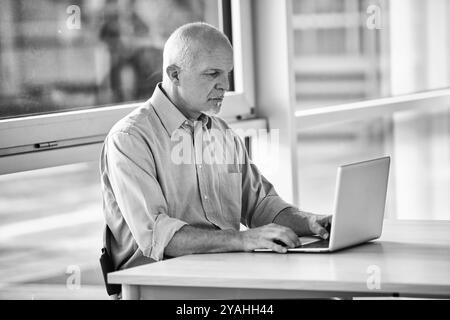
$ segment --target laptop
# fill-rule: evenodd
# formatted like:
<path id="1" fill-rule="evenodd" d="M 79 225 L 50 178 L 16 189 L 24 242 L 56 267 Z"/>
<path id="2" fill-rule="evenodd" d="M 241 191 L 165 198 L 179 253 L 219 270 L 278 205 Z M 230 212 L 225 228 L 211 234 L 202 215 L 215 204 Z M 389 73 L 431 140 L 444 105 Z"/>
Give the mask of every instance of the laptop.
<path id="1" fill-rule="evenodd" d="M 294 248 L 289 248 L 287 252 L 331 252 L 364 243 L 381 237 L 384 216 L 390 161 L 390 157 L 385 157 L 341 166 L 337 170 L 337 178 L 335 198 L 335 210 L 333 215 L 329 239 L 325 240 L 319 237 L 300 237 L 301 246 Z M 271 252 L 271 249 L 257 249 L 256 252 Z"/>

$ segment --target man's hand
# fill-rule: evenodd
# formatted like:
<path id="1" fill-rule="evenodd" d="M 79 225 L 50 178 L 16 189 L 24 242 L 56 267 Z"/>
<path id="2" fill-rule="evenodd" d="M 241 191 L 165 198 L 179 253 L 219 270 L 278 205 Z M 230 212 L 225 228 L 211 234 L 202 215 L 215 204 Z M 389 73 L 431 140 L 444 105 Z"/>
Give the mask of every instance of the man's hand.
<path id="1" fill-rule="evenodd" d="M 298 236 L 305 236 L 318 235 L 324 239 L 328 239 L 331 227 L 332 219 L 332 215 L 319 215 L 300 211 L 292 208 L 288 208 L 279 213 L 274 220 L 274 223 L 292 228 Z"/>
<path id="2" fill-rule="evenodd" d="M 293 248 L 301 244 L 295 232 L 290 228 L 272 223 L 261 227 L 251 229 L 241 232 L 241 236 L 243 248 L 244 251 L 251 251 L 255 249 L 267 248 L 280 253 L 286 253 L 288 247 Z M 282 245 L 283 242 L 286 246 Z"/>
<path id="3" fill-rule="evenodd" d="M 307 221 L 309 230 L 309 235 L 307 231 L 306 234 L 302 234 L 302 236 L 314 235 L 318 235 L 324 239 L 328 239 L 331 228 L 332 216 L 330 215 L 318 215 L 309 213 L 301 212 L 300 214 L 304 216 Z"/>

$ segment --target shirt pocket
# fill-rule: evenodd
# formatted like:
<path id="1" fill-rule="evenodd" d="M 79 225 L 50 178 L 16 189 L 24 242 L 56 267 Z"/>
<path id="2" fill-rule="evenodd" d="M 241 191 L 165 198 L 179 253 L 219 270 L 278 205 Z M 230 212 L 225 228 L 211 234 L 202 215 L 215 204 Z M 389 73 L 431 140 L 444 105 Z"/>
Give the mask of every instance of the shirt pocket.
<path id="1" fill-rule="evenodd" d="M 226 171 L 219 171 L 219 195 L 222 212 L 224 218 L 228 221 L 239 225 L 241 214 L 242 190 L 242 173 L 238 172 L 231 173 Z"/>

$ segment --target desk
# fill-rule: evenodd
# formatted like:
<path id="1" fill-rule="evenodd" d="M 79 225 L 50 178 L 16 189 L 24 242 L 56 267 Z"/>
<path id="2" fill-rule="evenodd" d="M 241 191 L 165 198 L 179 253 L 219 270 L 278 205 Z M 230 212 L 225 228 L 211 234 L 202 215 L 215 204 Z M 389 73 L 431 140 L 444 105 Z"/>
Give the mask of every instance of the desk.
<path id="1" fill-rule="evenodd" d="M 123 299 L 270 299 L 339 297 L 388 296 L 425 297 L 450 298 L 450 221 L 393 221 L 385 220 L 382 237 L 378 240 L 337 252 L 321 254 L 309 253 L 234 253 L 189 255 L 112 273 L 107 276 L 111 283 L 122 284 Z"/>

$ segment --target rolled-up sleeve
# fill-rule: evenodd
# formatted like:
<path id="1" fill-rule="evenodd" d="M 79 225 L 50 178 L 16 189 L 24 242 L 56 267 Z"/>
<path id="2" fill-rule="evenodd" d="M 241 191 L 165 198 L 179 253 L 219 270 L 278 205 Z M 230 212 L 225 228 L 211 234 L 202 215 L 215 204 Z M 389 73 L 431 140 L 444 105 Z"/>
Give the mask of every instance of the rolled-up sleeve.
<path id="1" fill-rule="evenodd" d="M 178 219 L 169 216 L 167 202 L 156 177 L 155 163 L 150 149 L 143 138 L 131 132 L 120 131 L 109 135 L 105 141 L 106 161 L 111 187 L 121 213 L 143 255 L 158 261 L 163 259 L 165 248 L 175 233 L 187 223 Z"/>
<path id="2" fill-rule="evenodd" d="M 276 216 L 283 210 L 287 208 L 295 208 L 295 207 L 283 200 L 276 192 L 273 186 L 259 171 L 255 164 L 251 161 L 245 148 L 244 144 L 240 138 L 236 136 L 236 143 L 240 160 L 242 175 L 242 203 L 241 222 L 248 227 L 257 227 L 272 223 Z"/>

